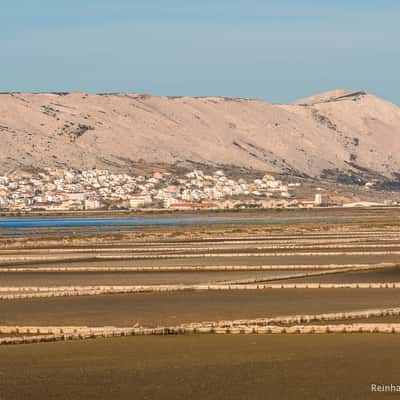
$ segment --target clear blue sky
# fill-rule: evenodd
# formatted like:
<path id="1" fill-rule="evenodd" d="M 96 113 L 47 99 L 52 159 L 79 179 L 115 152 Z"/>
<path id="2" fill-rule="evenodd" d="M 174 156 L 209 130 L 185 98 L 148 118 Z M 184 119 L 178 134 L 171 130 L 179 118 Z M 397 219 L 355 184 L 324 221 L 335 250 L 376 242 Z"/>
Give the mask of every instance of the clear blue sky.
<path id="1" fill-rule="evenodd" d="M 78 91 L 101 92 L 127 91 L 142 92 L 158 95 L 215 95 L 259 98 L 275 102 L 289 102 L 301 97 L 336 88 L 347 88 L 368 91 L 400 104 L 400 0 L 150 0 L 0 0 L 0 91 Z"/>

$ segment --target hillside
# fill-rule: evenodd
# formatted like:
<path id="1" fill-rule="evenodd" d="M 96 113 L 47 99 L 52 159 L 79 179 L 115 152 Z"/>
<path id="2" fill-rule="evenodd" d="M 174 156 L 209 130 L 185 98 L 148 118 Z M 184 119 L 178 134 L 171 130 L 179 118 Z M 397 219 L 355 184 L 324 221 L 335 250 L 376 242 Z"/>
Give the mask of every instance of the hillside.
<path id="1" fill-rule="evenodd" d="M 16 169 L 37 168 L 52 166 L 85 169 L 94 167 L 115 170 L 129 170 L 141 164 L 154 163 L 188 166 L 192 163 L 202 163 L 213 166 L 236 166 L 272 172 L 321 177 L 340 177 L 349 173 L 397 179 L 400 171 L 400 108 L 388 102 L 366 93 L 337 90 L 285 105 L 247 99 L 168 97 L 157 97 L 135 94 L 95 94 L 73 93 L 26 94 L 20 93 L 0 94 L 0 173 L 6 173 Z"/>

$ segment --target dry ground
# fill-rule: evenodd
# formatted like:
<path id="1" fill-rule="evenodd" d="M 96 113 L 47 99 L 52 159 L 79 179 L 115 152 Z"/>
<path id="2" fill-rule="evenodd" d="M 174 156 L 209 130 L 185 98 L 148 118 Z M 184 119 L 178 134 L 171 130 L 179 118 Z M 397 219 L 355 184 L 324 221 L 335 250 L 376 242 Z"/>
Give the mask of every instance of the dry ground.
<path id="1" fill-rule="evenodd" d="M 400 334 L 307 334 L 303 335 L 200 335 L 120 338 L 0 347 L 0 400 L 32 398 L 57 399 L 183 398 L 204 399 L 360 399 L 386 398 L 381 394 L 375 395 L 370 392 L 370 383 L 396 383 L 400 372 L 397 364 Z M 196 226 L 181 228 L 146 228 L 139 232 L 78 236 L 51 236 L 0 240 L 0 288 L 33 286 L 202 283 L 213 281 L 281 278 L 285 275 L 321 271 L 328 265 L 342 267 L 355 264 L 380 267 L 366 271 L 341 272 L 317 277 L 297 277 L 284 282 L 400 282 L 400 242 L 399 211 L 355 211 L 353 216 L 362 217 L 330 224 L 288 222 L 278 225 Z M 400 289 L 290 289 L 199 291 L 81 296 L 10 300 L 0 300 L 0 325 L 35 325 L 142 326 L 175 325 L 192 322 L 258 318 L 284 315 L 329 313 L 400 306 Z M 300 267 L 307 270 L 239 271 L 207 271 L 205 267 L 248 266 L 253 267 L 274 265 Z M 140 266 L 150 269 L 156 267 L 200 266 L 197 272 L 124 272 L 123 268 Z M 339 321 L 330 323 L 385 322 L 400 322 L 398 315 Z M 98 267 L 123 269 L 117 272 L 92 271 Z M 167 255 L 172 258 L 147 259 L 146 255 Z M 60 268 L 70 268 L 71 272 L 55 272 Z M 87 268 L 85 272 L 76 272 L 75 268 Z M 340 212 L 347 216 L 353 215 L 348 210 Z M 98 255 L 110 257 L 106 259 L 95 259 Z M 306 217 L 316 215 L 304 210 Z M 10 268 L 18 268 L 13 272 L 4 272 Z M 120 261 L 119 256 L 132 257 Z M 33 268 L 28 272 L 22 272 L 24 268 Z M 21 257 L 37 258 L 25 260 Z"/>
<path id="2" fill-rule="evenodd" d="M 111 295 L 14 300 L 0 300 L 1 325 L 47 325 L 131 326 L 137 323 L 144 326 L 177 325 L 181 323 L 269 317 L 278 315 L 311 314 L 379 308 L 395 307 L 400 305 L 400 289 L 272 289 L 274 290 L 181 292 L 129 294 L 125 295 Z"/>
<path id="3" fill-rule="evenodd" d="M 400 367 L 397 361 L 400 356 L 400 335 L 338 334 L 323 335 L 276 335 L 225 336 L 137 337 L 126 338 L 4 347 L 0 348 L 0 391 L 2 400 L 39 399 L 86 399 L 201 399 L 230 400 L 234 399 L 337 400 L 395 399 L 397 395 L 374 394 L 369 390 L 372 383 L 398 383 Z"/>

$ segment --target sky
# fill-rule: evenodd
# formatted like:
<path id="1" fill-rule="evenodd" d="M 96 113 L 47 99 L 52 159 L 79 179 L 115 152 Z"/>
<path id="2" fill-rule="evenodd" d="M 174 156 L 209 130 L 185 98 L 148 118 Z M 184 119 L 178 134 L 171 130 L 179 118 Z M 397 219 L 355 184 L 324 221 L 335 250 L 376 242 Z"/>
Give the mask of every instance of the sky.
<path id="1" fill-rule="evenodd" d="M 177 96 L 219 96 L 257 98 L 276 103 L 290 102 L 310 95 L 339 88 L 367 91 L 400 105 L 400 0 L 152 0 L 0 0 L 0 91 L 32 91 L 133 92 Z"/>

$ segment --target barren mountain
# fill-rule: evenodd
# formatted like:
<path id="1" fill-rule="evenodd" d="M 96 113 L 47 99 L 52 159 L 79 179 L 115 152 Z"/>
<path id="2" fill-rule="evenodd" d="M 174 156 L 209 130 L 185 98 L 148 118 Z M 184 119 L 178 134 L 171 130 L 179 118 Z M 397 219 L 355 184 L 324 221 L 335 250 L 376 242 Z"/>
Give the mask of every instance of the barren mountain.
<path id="1" fill-rule="evenodd" d="M 339 90 L 301 100 L 293 104 L 270 104 L 259 100 L 210 97 L 205 98 L 171 97 L 157 97 L 135 94 L 103 94 L 61 93 L 35 94 L 13 93 L 0 95 L 0 172 L 5 173 L 16 169 L 37 168 L 52 166 L 86 169 L 95 167 L 116 170 L 132 169 L 138 163 L 157 163 L 188 166 L 192 163 L 202 163 L 214 166 L 227 166 L 232 165 L 266 171 L 320 177 L 340 177 L 364 175 L 397 179 L 400 171 L 400 107 L 366 93 Z"/>

